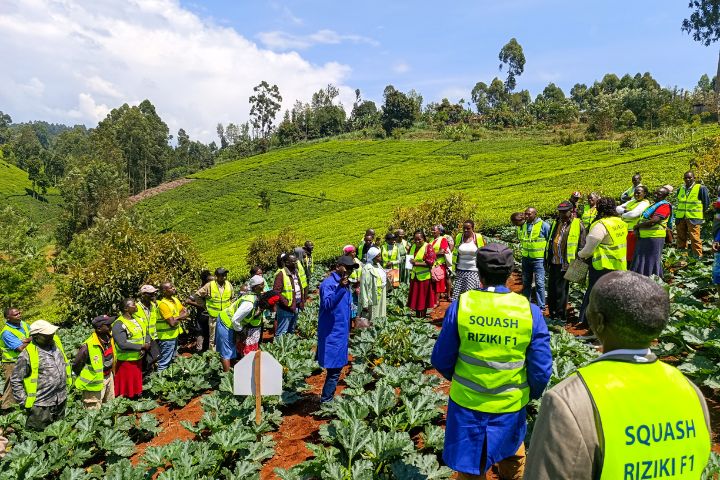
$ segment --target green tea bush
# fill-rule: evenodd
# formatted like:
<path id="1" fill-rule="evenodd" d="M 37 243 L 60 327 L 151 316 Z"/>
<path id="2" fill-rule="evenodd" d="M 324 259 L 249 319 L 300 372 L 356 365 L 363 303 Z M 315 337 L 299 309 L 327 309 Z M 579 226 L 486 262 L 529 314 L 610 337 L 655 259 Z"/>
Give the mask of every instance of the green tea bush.
<path id="1" fill-rule="evenodd" d="M 478 206 L 470 201 L 463 193 L 456 193 L 445 197 L 426 201 L 411 207 L 398 207 L 394 209 L 392 218 L 388 230 L 393 231 L 399 228 L 405 229 L 409 238 L 416 229 L 423 229 L 427 234 L 432 226 L 438 224 L 443 224 L 447 233 L 454 234 L 461 229 L 462 223 L 468 219 L 474 219 Z M 476 229 L 480 227 L 476 224 Z"/>
<path id="2" fill-rule="evenodd" d="M 261 235 L 253 239 L 248 249 L 246 260 L 246 264 L 252 266 L 259 266 L 265 271 L 274 270 L 276 267 L 276 260 L 278 255 L 282 253 L 291 252 L 296 246 L 301 245 L 301 240 L 298 234 L 291 230 L 286 230 L 276 234 L 271 234 Z"/>
<path id="3" fill-rule="evenodd" d="M 77 323 L 86 322 L 98 314 L 117 314 L 120 303 L 124 298 L 136 296 L 140 287 L 144 284 L 158 285 L 166 281 L 173 282 L 180 296 L 190 293 L 196 285 L 198 273 L 203 266 L 200 257 L 187 236 L 175 233 L 155 233 L 151 221 L 138 215 L 121 212 L 111 219 L 100 218 L 96 220 L 96 224 L 88 230 L 75 236 L 68 249 L 62 252 L 56 263 L 57 271 L 66 274 L 58 277 L 59 300 L 62 314 L 66 322 Z"/>

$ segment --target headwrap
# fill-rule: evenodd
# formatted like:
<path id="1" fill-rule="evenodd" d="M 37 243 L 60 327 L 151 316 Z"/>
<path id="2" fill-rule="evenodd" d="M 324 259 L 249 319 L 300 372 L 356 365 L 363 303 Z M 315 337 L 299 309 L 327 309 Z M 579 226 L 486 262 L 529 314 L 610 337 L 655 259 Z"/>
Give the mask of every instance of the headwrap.
<path id="1" fill-rule="evenodd" d="M 367 261 L 368 263 L 372 263 L 374 258 L 378 255 L 380 254 L 380 249 L 376 247 L 373 246 L 368 250 L 367 255 Z"/>
<path id="2" fill-rule="evenodd" d="M 343 252 L 344 254 L 348 254 L 356 251 L 355 247 L 352 245 L 345 245 L 347 246 L 343 247 Z"/>

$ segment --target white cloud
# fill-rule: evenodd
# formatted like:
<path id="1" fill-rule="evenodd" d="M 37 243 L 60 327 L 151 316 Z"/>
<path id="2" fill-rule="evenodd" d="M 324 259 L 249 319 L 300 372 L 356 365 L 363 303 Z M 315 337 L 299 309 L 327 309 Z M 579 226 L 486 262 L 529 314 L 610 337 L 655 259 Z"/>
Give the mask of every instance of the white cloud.
<path id="1" fill-rule="evenodd" d="M 399 62 L 392 66 L 393 71 L 396 73 L 402 74 L 407 73 L 410 69 L 410 65 L 404 62 Z"/>
<path id="2" fill-rule="evenodd" d="M 248 118 L 251 89 L 262 80 L 277 84 L 284 99 L 283 106 L 288 109 L 296 99 L 309 100 L 313 92 L 330 83 L 339 86 L 343 98 L 350 95 L 351 89 L 342 84 L 350 72 L 349 66 L 334 62 L 314 66 L 296 52 L 278 53 L 261 48 L 232 29 L 210 24 L 179 5 L 178 0 L 145 0 L 141 1 L 105 0 L 3 0 L 0 9 L 0 51 L 4 52 L 3 63 L 12 67 L 0 71 L 0 107 L 16 121 L 41 119 L 53 122 L 82 123 L 93 126 L 113 108 L 125 103 L 136 104 L 146 98 L 153 103 L 173 134 L 182 127 L 193 137 L 207 141 L 216 140 L 215 125 L 219 122 L 241 122 Z M 324 33 L 314 38 L 329 40 L 333 34 Z"/>
<path id="3" fill-rule="evenodd" d="M 379 42 L 371 38 L 352 34 L 340 34 L 332 30 L 324 29 L 313 33 L 305 35 L 297 35 L 282 31 L 276 31 L 262 32 L 257 35 L 258 39 L 267 47 L 276 50 L 284 51 L 287 50 L 300 50 L 309 48 L 316 45 L 331 44 L 336 44 L 347 42 L 358 44 L 367 44 L 373 46 L 379 46 Z"/>

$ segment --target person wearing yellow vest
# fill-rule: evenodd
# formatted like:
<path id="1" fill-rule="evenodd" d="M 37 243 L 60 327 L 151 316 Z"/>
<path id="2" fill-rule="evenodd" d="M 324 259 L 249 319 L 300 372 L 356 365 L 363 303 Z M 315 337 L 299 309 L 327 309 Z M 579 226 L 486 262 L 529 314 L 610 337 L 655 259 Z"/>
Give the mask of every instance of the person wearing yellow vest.
<path id="1" fill-rule="evenodd" d="M 446 255 L 452 251 L 447 240 L 444 235 L 444 227 L 441 225 L 434 225 L 431 230 L 433 237 L 430 243 L 435 252 L 435 261 L 431 272 L 432 276 L 433 286 L 436 298 L 434 307 L 436 308 L 442 296 L 447 297 L 449 292 L 448 283 L 448 267 Z"/>
<path id="2" fill-rule="evenodd" d="M 628 270 L 647 276 L 656 275 L 662 278 L 663 274 L 662 257 L 662 251 L 665 244 L 667 230 L 671 228 L 669 222 L 672 217 L 673 206 L 666 200 L 673 187 L 668 185 L 657 189 L 654 195 L 656 200 L 654 204 L 645 209 L 637 223 L 633 226 L 637 242 L 636 251 Z"/>
<path id="3" fill-rule="evenodd" d="M 525 451 L 523 442 L 526 432 L 526 406 L 529 401 L 540 397 L 546 387 L 552 373 L 552 360 L 549 333 L 541 311 L 525 297 L 511 292 L 505 285 L 514 265 L 513 250 L 495 242 L 478 249 L 476 261 L 484 289 L 467 291 L 451 304 L 445 314 L 442 327 L 431 356 L 432 365 L 451 382 L 446 420 L 443 460 L 449 467 L 459 472 L 457 479 L 483 479 L 492 465 L 499 464 L 501 479 L 522 479 Z"/>
<path id="4" fill-rule="evenodd" d="M 116 365 L 114 371 L 114 394 L 119 397 L 135 398 L 143 392 L 143 368 L 144 358 L 150 350 L 151 344 L 151 338 L 149 334 L 147 325 L 135 315 L 138 308 L 133 299 L 124 299 L 121 304 L 121 313 L 114 321 L 112 327 L 112 339 Z"/>
<path id="5" fill-rule="evenodd" d="M 617 206 L 615 200 L 610 197 L 603 197 L 598 200 L 597 206 L 598 214 L 587 234 L 585 246 L 578 253 L 578 257 L 589 263 L 588 278 L 588 284 L 580 310 L 580 316 L 578 328 L 588 328 L 585 313 L 591 292 L 596 282 L 604 275 L 612 271 L 627 269 L 626 254 L 626 247 L 627 227 L 616 211 Z"/>
<path id="6" fill-rule="evenodd" d="M 485 242 L 481 234 L 475 232 L 475 225 L 473 220 L 466 220 L 463 224 L 463 229 L 461 233 L 458 233 L 455 239 L 453 253 L 453 266 L 456 278 L 452 286 L 452 300 L 457 300 L 464 291 L 479 289 L 480 285 L 479 275 L 476 264 L 476 255 L 479 248 L 485 246 Z"/>
<path id="7" fill-rule="evenodd" d="M 368 262 L 362 268 L 360 279 L 360 290 L 358 302 L 358 306 L 361 316 L 371 321 L 387 317 L 387 276 L 386 272 L 382 267 L 382 261 L 380 251 L 377 247 L 373 247 L 368 250 L 367 255 Z"/>
<path id="8" fill-rule="evenodd" d="M 28 324 L 21 320 L 22 314 L 18 308 L 6 308 L 4 314 L 6 322 L 0 335 L 0 348 L 2 351 L 2 362 L 5 384 L 3 392 L 1 409 L 6 410 L 16 403 L 13 396 L 9 379 L 15 366 L 18 357 L 21 353 L 31 341 Z"/>
<path id="9" fill-rule="evenodd" d="M 299 313 L 304 306 L 305 298 L 297 260 L 294 254 L 282 254 L 278 259 L 278 269 L 275 275 L 273 286 L 273 290 L 281 292 L 281 297 L 276 310 L 276 322 L 275 335 L 276 337 L 289 333 L 294 334 Z"/>
<path id="10" fill-rule="evenodd" d="M 640 174 L 636 173 L 631 177 L 632 186 L 622 193 L 620 197 L 620 202 L 625 202 L 630 201 L 633 197 L 636 187 L 642 184 L 642 178 Z"/>
<path id="11" fill-rule="evenodd" d="M 666 291 L 649 278 L 631 272 L 615 271 L 601 278 L 593 289 L 587 312 L 588 321 L 602 344 L 602 355 L 545 393 L 537 420 L 534 426 L 525 475 L 526 480 L 585 479 L 615 480 L 651 478 L 700 479 L 710 454 L 710 417 L 702 392 L 676 368 L 660 361 L 649 347 L 668 323 L 670 302 Z M 570 457 L 557 452 L 567 452 Z"/>
<path id="12" fill-rule="evenodd" d="M 26 423 L 26 428 L 33 430 L 42 430 L 50 424 L 65 417 L 65 410 L 68 388 L 72 382 L 72 374 L 70 364 L 63 349 L 62 343 L 56 334 L 58 327 L 44 320 L 37 320 L 30 325 L 29 332 L 32 340 L 20 354 L 17 359 L 16 365 L 10 378 L 11 386 L 15 400 L 26 408 L 28 412 Z"/>
<path id="13" fill-rule="evenodd" d="M 620 214 L 622 220 L 626 223 L 628 231 L 626 240 L 627 248 L 626 261 L 630 264 L 633 258 L 637 241 L 637 237 L 634 230 L 634 226 L 640 221 L 643 213 L 650 206 L 650 202 L 647 198 L 648 194 L 648 190 L 646 186 L 642 185 L 638 185 L 635 190 L 634 197 L 616 208 L 617 213 Z"/>
<path id="14" fill-rule="evenodd" d="M 597 215 L 597 210 L 596 206 L 599 199 L 600 198 L 598 194 L 592 191 L 587 197 L 587 202 L 584 207 L 582 215 L 581 220 L 586 230 L 590 228 L 590 226 L 594 220 Z"/>
<path id="15" fill-rule="evenodd" d="M 530 207 L 525 210 L 525 223 L 516 230 L 520 242 L 523 289 L 523 294 L 532 301 L 533 280 L 535 288 L 535 301 L 542 311 L 545 307 L 545 279 L 544 258 L 546 246 L 550 235 L 550 225 L 537 217 L 537 209 Z"/>
<path id="16" fill-rule="evenodd" d="M 401 260 L 404 255 L 401 255 L 401 247 L 397 244 L 396 237 L 393 233 L 389 232 L 385 235 L 385 242 L 380 248 L 381 264 L 383 268 L 387 270 L 391 288 L 400 282 L 400 266 Z"/>
<path id="17" fill-rule="evenodd" d="M 114 359 L 113 348 L 111 340 L 111 327 L 115 319 L 107 315 L 101 315 L 92 320 L 94 331 L 90 336 L 79 348 L 73 360 L 72 369 L 76 376 L 75 387 L 81 392 L 85 408 L 91 410 L 100 409 L 102 404 L 115 399 L 113 369 Z"/>
<path id="18" fill-rule="evenodd" d="M 307 275 L 308 279 L 311 277 L 314 270 L 314 263 L 312 254 L 314 249 L 314 245 L 313 242 L 308 240 L 304 243 L 302 247 L 296 247 L 293 252 L 297 258 L 300 265 L 302 265 L 306 275 Z"/>
<path id="19" fill-rule="evenodd" d="M 157 363 L 157 367 L 158 371 L 164 370 L 171 364 L 175 357 L 177 352 L 178 335 L 183 332 L 182 324 L 189 316 L 188 311 L 176 296 L 176 290 L 172 283 L 166 282 L 160 286 L 162 298 L 158 303 L 160 314 L 157 323 L 158 342 L 160 349 L 160 356 Z"/>
<path id="20" fill-rule="evenodd" d="M 691 246 L 691 251 L 699 257 L 703 256 L 701 235 L 700 237 L 702 225 L 704 222 L 704 212 L 709 208 L 710 202 L 710 198 L 708 190 L 705 186 L 696 182 L 694 174 L 691 170 L 684 174 L 684 185 L 679 188 L 677 195 L 677 205 L 675 212 L 677 239 L 677 248 L 683 250 L 687 248 L 689 239 Z"/>
<path id="21" fill-rule="evenodd" d="M 406 258 L 410 247 L 410 243 L 406 240 L 406 234 L 404 229 L 397 229 L 395 233 L 396 244 L 398 245 L 399 251 L 399 257 L 400 281 L 405 284 L 409 283 L 409 276 L 410 270 L 406 268 Z"/>
<path id="22" fill-rule="evenodd" d="M 557 219 L 551 222 L 550 237 L 545 254 L 545 268 L 548 274 L 548 295 L 547 300 L 550 319 L 567 320 L 567 305 L 569 290 L 569 282 L 563 277 L 572 262 L 577 257 L 577 253 L 585 244 L 586 231 L 581 221 L 573 215 L 573 207 L 570 201 L 563 201 L 557 207 Z"/>
<path id="23" fill-rule="evenodd" d="M 239 298 L 221 317 L 224 323 L 230 321 L 233 329 L 240 338 L 236 345 L 237 350 L 241 357 L 258 350 L 261 339 L 263 325 L 262 321 L 264 312 L 274 310 L 274 305 L 279 301 L 280 293 L 273 290 L 264 291 L 264 279 L 260 276 L 252 276 L 248 282 L 250 291 Z"/>
<path id="24" fill-rule="evenodd" d="M 436 297 L 431 278 L 431 268 L 434 264 L 436 259 L 435 251 L 431 245 L 427 242 L 427 238 L 425 234 L 422 230 L 416 230 L 413 237 L 413 244 L 409 250 L 407 264 L 411 267 L 410 274 L 410 285 L 408 297 L 408 308 L 415 311 L 417 318 L 425 318 L 428 308 L 432 308 L 436 303 Z"/>
<path id="25" fill-rule="evenodd" d="M 215 269 L 214 279 L 205 284 L 196 292 L 196 296 L 205 299 L 205 304 L 209 317 L 209 340 L 211 349 L 215 349 L 215 342 L 217 318 L 222 310 L 228 307 L 233 300 L 234 290 L 233 285 L 227 280 L 228 270 L 222 267 Z"/>
<path id="26" fill-rule="evenodd" d="M 143 322 L 148 333 L 153 340 L 157 340 L 157 330 L 156 326 L 159 313 L 156 301 L 157 292 L 157 288 L 151 285 L 143 285 L 140 289 L 140 299 L 137 303 L 136 301 L 137 311 L 132 315 L 138 320 Z"/>
<path id="27" fill-rule="evenodd" d="M 366 255 L 368 250 L 374 245 L 375 237 L 376 235 L 374 229 L 368 229 L 366 232 L 362 242 L 359 244 L 356 251 L 357 257 L 362 263 L 366 263 L 367 261 Z"/>

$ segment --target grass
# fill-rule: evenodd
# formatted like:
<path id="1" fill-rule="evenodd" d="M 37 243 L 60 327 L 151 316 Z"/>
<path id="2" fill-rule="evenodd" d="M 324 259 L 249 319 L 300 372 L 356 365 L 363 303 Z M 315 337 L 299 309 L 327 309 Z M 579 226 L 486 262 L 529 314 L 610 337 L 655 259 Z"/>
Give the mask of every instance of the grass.
<path id="1" fill-rule="evenodd" d="M 51 232 L 61 211 L 59 192 L 54 188 L 48 189 L 47 193 L 38 199 L 34 198 L 31 193 L 32 184 L 28 177 L 26 172 L 0 159 L 0 198 L 3 207 L 9 205 L 26 215 L 43 230 Z"/>
<path id="2" fill-rule="evenodd" d="M 463 192 L 479 206 L 475 219 L 482 229 L 505 225 L 511 212 L 534 206 L 541 212 L 549 213 L 574 190 L 603 192 L 616 197 L 628 187 L 631 175 L 641 171 L 644 183 L 652 189 L 661 184 L 679 184 L 692 156 L 688 137 L 679 142 L 662 141 L 652 134 L 646 134 L 638 149 L 619 149 L 618 142 L 602 141 L 582 142 L 567 146 L 555 144 L 550 133 L 495 135 L 478 141 L 416 140 L 332 140 L 274 150 L 266 154 L 224 163 L 191 176 L 195 181 L 140 202 L 136 207 L 156 214 L 162 229 L 189 234 L 211 268 L 223 265 L 244 274 L 247 247 L 256 235 L 291 228 L 316 243 L 317 255 L 321 259 L 336 256 L 344 244 L 357 243 L 367 227 L 385 232 L 394 207 L 414 204 L 428 197 L 440 198 L 454 192 Z M 267 212 L 258 207 L 259 192 L 269 191 L 271 206 Z M 719 134 L 718 127 L 708 126 L 695 133 L 694 138 Z"/>

